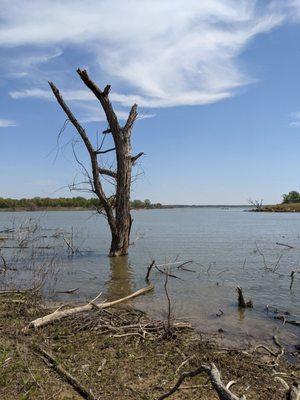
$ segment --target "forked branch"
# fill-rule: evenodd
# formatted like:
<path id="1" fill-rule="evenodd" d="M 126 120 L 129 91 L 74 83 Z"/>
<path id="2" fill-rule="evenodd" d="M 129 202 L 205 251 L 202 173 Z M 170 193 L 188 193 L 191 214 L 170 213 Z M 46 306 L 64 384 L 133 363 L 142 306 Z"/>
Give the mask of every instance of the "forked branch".
<path id="1" fill-rule="evenodd" d="M 246 396 L 239 397 L 234 394 L 229 390 L 228 385 L 226 386 L 221 379 L 221 374 L 213 362 L 212 364 L 208 365 L 202 365 L 194 371 L 186 372 L 182 373 L 173 388 L 168 392 L 158 398 L 158 400 L 162 400 L 170 396 L 177 391 L 185 379 L 188 378 L 194 377 L 204 372 L 208 374 L 210 381 L 220 400 L 246 400 Z"/>

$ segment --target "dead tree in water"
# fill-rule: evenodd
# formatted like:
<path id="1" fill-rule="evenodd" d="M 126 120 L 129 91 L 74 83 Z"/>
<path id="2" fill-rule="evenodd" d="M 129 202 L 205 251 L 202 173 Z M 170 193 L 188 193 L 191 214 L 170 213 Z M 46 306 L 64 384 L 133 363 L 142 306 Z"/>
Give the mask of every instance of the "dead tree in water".
<path id="1" fill-rule="evenodd" d="M 106 150 L 96 149 L 93 146 L 86 132 L 75 117 L 70 109 L 65 102 L 56 86 L 51 81 L 49 84 L 58 102 L 77 131 L 81 138 L 89 154 L 92 172 L 90 178 L 90 183 L 93 191 L 98 198 L 103 209 L 109 225 L 112 238 L 109 256 L 117 256 L 126 255 L 128 251 L 132 220 L 130 212 L 130 195 L 132 166 L 143 153 L 132 156 L 131 151 L 131 131 L 138 114 L 136 103 L 132 107 L 124 127 L 120 126 L 119 122 L 111 103 L 109 99 L 110 85 L 106 86 L 103 91 L 90 79 L 86 70 L 77 69 L 77 72 L 84 83 L 93 93 L 100 103 L 104 111 L 109 127 L 103 134 L 111 134 L 114 142 L 114 147 Z M 115 171 L 103 168 L 99 164 L 98 156 L 110 152 L 115 153 L 117 167 Z M 113 196 L 106 196 L 102 184 L 101 177 L 111 177 L 115 182 L 116 191 Z"/>
<path id="2" fill-rule="evenodd" d="M 263 207 L 263 200 L 252 200 L 251 197 L 248 201 L 249 204 L 254 207 L 254 211 L 261 211 Z"/>

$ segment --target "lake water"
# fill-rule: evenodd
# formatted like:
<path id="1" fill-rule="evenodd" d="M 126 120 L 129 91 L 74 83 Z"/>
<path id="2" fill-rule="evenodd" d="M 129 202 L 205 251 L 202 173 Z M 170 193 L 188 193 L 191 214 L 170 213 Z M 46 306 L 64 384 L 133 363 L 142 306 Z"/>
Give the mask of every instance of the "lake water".
<path id="1" fill-rule="evenodd" d="M 45 232 L 60 229 L 74 233 L 74 246 L 79 247 L 80 253 L 70 257 L 65 249 L 60 254 L 61 260 L 55 290 L 80 289 L 73 295 L 50 292 L 51 299 L 69 301 L 90 299 L 103 292 L 102 299 L 112 299 L 124 296 L 145 285 L 144 279 L 147 268 L 152 260 L 160 264 L 191 260 L 195 262 L 186 266 L 190 271 L 181 271 L 173 264 L 171 272 L 181 279 L 169 278 L 168 284 L 174 315 L 189 318 L 193 325 L 202 332 L 213 334 L 232 344 L 270 340 L 273 334 L 277 334 L 285 344 L 299 344 L 299 327 L 285 324 L 273 318 L 273 312 L 266 313 L 266 305 L 274 306 L 281 310 L 291 312 L 291 319 L 299 319 L 300 274 L 296 275 L 292 290 L 290 288 L 290 272 L 299 268 L 300 246 L 300 213 L 251 213 L 238 208 L 183 208 L 175 209 L 133 211 L 132 239 L 139 238 L 131 248 L 129 256 L 113 259 L 107 257 L 110 241 L 108 229 L 104 218 L 89 211 L 68 211 L 0 213 L 0 231 L 31 218 L 39 221 Z M 137 299 L 135 304 L 157 318 L 165 317 L 166 301 L 163 289 L 164 275 L 154 269 L 151 279 L 156 291 Z M 242 286 L 246 299 L 252 299 L 255 308 L 238 311 L 236 286 Z M 24 278 L 25 274 L 20 264 L 11 276 Z M 2 249 L 6 258 L 13 249 Z M 277 241 L 294 247 L 292 248 L 276 245 Z M 220 309 L 224 314 L 220 317 L 216 316 Z M 218 332 L 220 328 L 225 332 Z"/>

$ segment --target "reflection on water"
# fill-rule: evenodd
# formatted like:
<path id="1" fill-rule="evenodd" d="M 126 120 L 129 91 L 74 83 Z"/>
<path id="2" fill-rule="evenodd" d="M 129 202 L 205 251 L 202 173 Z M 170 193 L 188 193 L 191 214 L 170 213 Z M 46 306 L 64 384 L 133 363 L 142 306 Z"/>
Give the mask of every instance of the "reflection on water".
<path id="1" fill-rule="evenodd" d="M 242 321 L 245 319 L 245 312 L 246 310 L 242 308 L 237 308 L 238 313 L 239 317 L 239 320 Z"/>
<path id="2" fill-rule="evenodd" d="M 12 219 L 17 222 L 30 216 L 39 220 L 40 224 L 49 232 L 58 229 L 75 232 L 74 243 L 82 252 L 70 258 L 65 252 L 60 253 L 61 265 L 57 286 L 57 290 L 80 288 L 74 295 L 53 294 L 51 298 L 69 301 L 91 299 L 103 291 L 103 297 L 110 299 L 124 296 L 145 285 L 145 276 L 147 267 L 153 259 L 160 264 L 177 260 L 194 260 L 195 264 L 188 266 L 196 272 L 180 271 L 175 265 L 172 271 L 182 279 L 169 279 L 169 289 L 173 307 L 178 316 L 191 318 L 192 323 L 203 332 L 212 332 L 233 342 L 242 339 L 246 341 L 257 339 L 268 340 L 274 333 L 292 343 L 299 341 L 299 328 L 282 324 L 265 311 L 266 304 L 291 313 L 293 319 L 299 320 L 300 274 L 296 276 L 292 290 L 289 289 L 291 271 L 299 269 L 300 251 L 300 213 L 251 213 L 238 209 L 201 208 L 197 209 L 143 210 L 133 212 L 134 221 L 132 237 L 143 237 L 132 246 L 128 257 L 114 258 L 107 257 L 110 241 L 107 224 L 103 218 L 88 211 L 79 212 L 17 213 L 0 213 L 0 230 L 11 225 Z M 154 270 L 151 279 L 155 287 L 155 291 L 135 300 L 135 304 L 148 312 L 155 317 L 160 317 L 165 306 L 162 274 Z M 237 308 L 236 286 L 241 286 L 247 299 L 253 299 L 254 309 L 241 311 Z M 276 241 L 294 246 L 292 249 L 276 245 Z M 216 316 L 220 308 L 225 313 L 220 317 Z M 24 272 L 20 270 L 17 275 L 24 278 Z M 269 272 L 275 268 L 277 273 Z"/>
<path id="3" fill-rule="evenodd" d="M 108 280 L 105 284 L 105 298 L 114 300 L 115 299 L 127 296 L 133 292 L 134 280 L 134 274 L 129 262 L 128 256 L 121 256 L 123 257 L 109 258 L 110 275 Z"/>

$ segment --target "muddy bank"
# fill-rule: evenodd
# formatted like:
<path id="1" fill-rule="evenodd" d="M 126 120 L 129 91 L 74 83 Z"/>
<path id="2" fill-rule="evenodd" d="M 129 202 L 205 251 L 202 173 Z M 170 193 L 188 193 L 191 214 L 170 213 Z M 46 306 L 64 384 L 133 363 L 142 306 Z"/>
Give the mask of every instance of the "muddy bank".
<path id="1" fill-rule="evenodd" d="M 282 351 L 271 340 L 269 348 L 275 356 L 263 348 L 227 349 L 210 340 L 205 339 L 191 329 L 179 330 L 174 329 L 171 337 L 167 337 L 163 329 L 149 329 L 147 327 L 160 325 L 158 321 L 152 321 L 142 312 L 133 308 L 130 304 L 114 309 L 104 310 L 94 309 L 89 312 L 61 320 L 37 330 L 30 330 L 25 336 L 21 331 L 31 320 L 49 313 L 40 297 L 27 294 L 0 295 L 0 399 L 78 399 L 85 398 L 68 383 L 39 352 L 38 348 L 44 350 L 54 358 L 56 363 L 73 376 L 94 398 L 109 399 L 157 399 L 172 388 L 183 371 L 191 371 L 205 363 L 214 362 L 221 373 L 224 382 L 236 381 L 231 390 L 237 395 L 245 394 L 248 399 L 283 400 L 285 390 L 282 383 L 275 379 L 276 375 L 282 378 L 289 384 L 300 378 L 299 364 L 295 356 L 293 365 L 286 361 L 287 354 L 277 356 Z M 170 399 L 218 399 L 206 374 L 200 374 L 193 378 L 186 379 L 181 388 L 172 395 Z"/>

